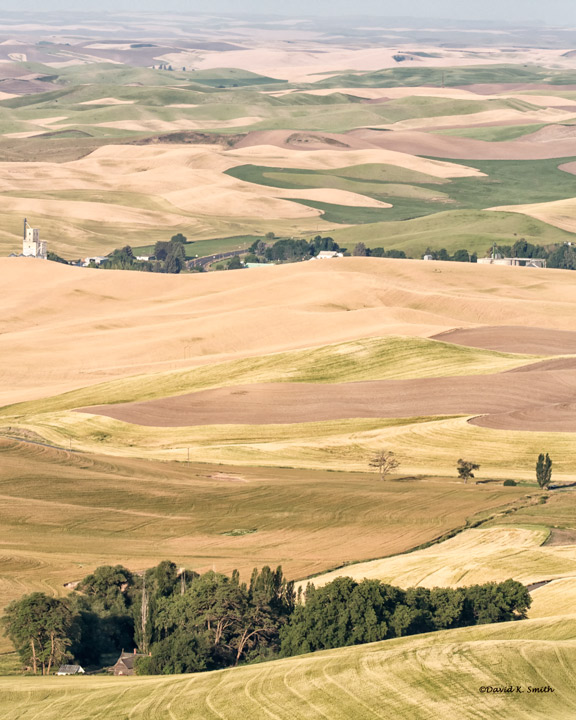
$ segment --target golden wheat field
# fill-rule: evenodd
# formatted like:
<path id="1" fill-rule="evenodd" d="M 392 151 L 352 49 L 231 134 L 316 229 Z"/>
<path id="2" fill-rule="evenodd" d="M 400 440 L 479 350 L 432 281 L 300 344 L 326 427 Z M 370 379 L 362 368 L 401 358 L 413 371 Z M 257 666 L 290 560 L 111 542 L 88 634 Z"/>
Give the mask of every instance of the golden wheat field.
<path id="1" fill-rule="evenodd" d="M 19 255 L 23 217 L 47 240 L 53 262 L 23 256 L 0 257 L 0 617 L 9 602 L 35 591 L 62 598 L 98 566 L 119 564 L 140 575 L 164 559 L 200 573 L 212 570 L 248 580 L 254 567 L 279 566 L 298 589 L 343 577 L 375 579 L 403 588 L 459 587 L 514 579 L 528 586 L 532 603 L 526 619 L 416 635 L 208 672 L 156 677 L 111 677 L 102 670 L 76 677 L 35 677 L 24 669 L 8 638 L 0 634 L 0 717 L 4 720 L 233 720 L 437 720 L 570 720 L 576 716 L 576 441 L 576 286 L 573 268 L 576 198 L 576 31 L 569 27 L 412 19 L 254 16 L 171 14 L 168 4 L 148 14 L 69 12 L 44 17 L 0 11 L 0 252 Z M 148 272 L 100 269 L 65 263 L 105 255 L 126 245 Z M 187 265 L 174 275 L 156 262 L 157 242 L 180 236 Z M 548 269 L 483 264 L 489 253 L 548 259 Z M 346 256 L 310 261 L 289 247 L 315 239 Z M 536 483 L 535 465 L 540 452 L 553 458 L 552 487 L 544 492 Z M 389 450 L 400 464 L 383 479 L 375 469 L 375 456 Z M 457 474 L 461 458 L 479 466 L 466 483 Z M 225 271 L 230 253 L 259 266 Z M 275 257 L 273 243 L 285 241 L 288 251 Z"/>
<path id="2" fill-rule="evenodd" d="M 400 483 L 380 483 L 369 473 L 341 473 L 186 463 L 165 463 L 64 451 L 0 438 L 0 499 L 2 556 L 0 560 L 0 603 L 2 607 L 25 592 L 43 590 L 60 596 L 66 592 L 64 585 L 81 579 L 99 565 L 120 563 L 139 571 L 167 558 L 198 571 L 215 570 L 228 573 L 237 567 L 245 579 L 256 566 L 281 564 L 290 578 L 304 577 L 363 558 L 391 555 L 433 540 L 477 517 L 488 517 L 504 508 L 524 503 L 525 489 L 489 486 L 465 487 L 447 478 L 431 481 L 410 479 Z M 441 505 L 442 509 L 430 515 L 428 507 Z"/>
<path id="3" fill-rule="evenodd" d="M 575 707 L 572 669 L 576 656 L 576 622 L 573 614 L 563 618 L 550 618 L 448 631 L 323 652 L 224 671 L 184 676 L 124 678 L 87 677 L 57 678 L 0 678 L 0 697 L 6 719 L 43 717 L 49 720 L 78 716 L 102 720 L 109 717 L 164 717 L 179 720 L 217 718 L 224 720 L 240 717 L 265 718 L 336 718 L 428 720 L 445 714 L 464 720 L 481 717 L 528 720 L 551 717 L 568 720 L 574 716 Z M 520 686 L 522 693 L 487 694 L 480 691 L 487 686 L 504 687 Z M 530 693 L 529 688 L 551 687 L 550 694 Z"/>

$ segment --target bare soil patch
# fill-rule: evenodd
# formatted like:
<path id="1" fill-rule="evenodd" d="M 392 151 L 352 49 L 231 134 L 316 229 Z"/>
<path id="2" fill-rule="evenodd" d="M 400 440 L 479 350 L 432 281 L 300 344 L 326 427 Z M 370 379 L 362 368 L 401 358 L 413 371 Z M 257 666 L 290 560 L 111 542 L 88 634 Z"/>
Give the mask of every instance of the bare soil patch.
<path id="1" fill-rule="evenodd" d="M 558 403 L 545 406 L 540 406 L 499 414 L 484 415 L 470 420 L 470 424 L 487 428 L 506 430 L 516 430 L 550 432 L 576 432 L 576 402 Z M 525 392 L 532 392 L 529 385 Z"/>
<path id="2" fill-rule="evenodd" d="M 495 143 L 468 138 L 438 135 L 416 130 L 385 132 L 367 128 L 352 131 L 346 137 L 356 139 L 377 147 L 410 154 L 453 159 L 512 160 L 529 160 L 567 157 L 574 153 L 574 137 L 566 137 L 558 139 L 524 141 L 520 139 Z"/>
<path id="3" fill-rule="evenodd" d="M 527 373 L 406 380 L 393 380 L 332 384 L 295 383 L 291 384 L 255 384 L 214 389 L 152 401 L 85 408 L 79 411 L 108 416 L 129 423 L 148 426 L 167 427 L 224 424 L 278 424 L 323 421 L 348 418 L 403 418 L 440 415 L 488 415 L 474 423 L 509 429 L 576 431 L 576 372 L 572 370 L 537 371 Z"/>
<path id="4" fill-rule="evenodd" d="M 551 530 L 549 539 L 546 541 L 545 545 L 550 546 L 563 546 L 576 545 L 576 530 L 572 529 L 568 529 L 552 528 Z"/>
<path id="5" fill-rule="evenodd" d="M 576 354 L 576 332 L 539 328 L 515 326 L 488 326 L 484 327 L 455 329 L 432 336 L 432 338 L 446 342 L 473 347 L 513 353 L 545 355 Z"/>
<path id="6" fill-rule="evenodd" d="M 474 84 L 462 86 L 453 89 L 465 90 L 480 95 L 484 95 L 501 94 L 511 92 L 526 91 L 543 90 L 550 91 L 550 84 L 524 83 L 494 83 L 492 84 Z M 553 89 L 558 92 L 576 90 L 576 85 L 554 85 Z"/>
<path id="7" fill-rule="evenodd" d="M 362 150 L 376 147 L 373 143 L 349 134 L 310 132 L 296 132 L 289 130 L 263 130 L 250 132 L 235 144 L 235 148 L 241 148 L 264 145 L 274 146 L 296 150 L 313 150 L 317 149 L 346 150 Z"/>

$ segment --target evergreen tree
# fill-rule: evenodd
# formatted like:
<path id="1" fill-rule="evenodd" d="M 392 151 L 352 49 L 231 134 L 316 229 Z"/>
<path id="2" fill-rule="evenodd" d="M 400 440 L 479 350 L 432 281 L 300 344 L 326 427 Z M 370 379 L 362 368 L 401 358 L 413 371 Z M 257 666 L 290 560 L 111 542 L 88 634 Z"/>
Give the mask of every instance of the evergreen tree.
<path id="1" fill-rule="evenodd" d="M 545 455 L 541 453 L 538 457 L 536 468 L 536 476 L 538 484 L 541 489 L 546 489 L 551 482 L 552 468 L 552 462 L 548 454 Z"/>

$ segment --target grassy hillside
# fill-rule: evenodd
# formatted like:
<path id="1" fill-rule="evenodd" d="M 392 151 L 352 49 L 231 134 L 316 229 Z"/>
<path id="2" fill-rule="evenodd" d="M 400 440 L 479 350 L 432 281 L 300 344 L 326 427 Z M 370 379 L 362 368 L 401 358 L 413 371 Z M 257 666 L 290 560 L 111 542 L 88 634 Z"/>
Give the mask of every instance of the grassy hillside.
<path id="1" fill-rule="evenodd" d="M 547 224 L 533 218 L 510 212 L 489 212 L 481 210 L 444 210 L 444 211 L 404 221 L 382 222 L 331 231 L 330 235 L 340 244 L 352 248 L 358 242 L 363 242 L 369 247 L 380 247 L 404 250 L 408 256 L 421 257 L 427 247 L 438 249 L 443 247 L 452 252 L 460 248 L 465 248 L 472 252 L 477 252 L 481 258 L 494 243 L 512 245 L 520 236 L 534 244 L 545 244 L 573 242 L 573 234 Z"/>
<path id="2" fill-rule="evenodd" d="M 535 132 L 546 126 L 543 124 L 530 124 L 528 125 L 512 125 L 504 126 L 446 129 L 433 131 L 435 134 L 469 138 L 491 142 L 501 142 L 515 139 Z"/>
<path id="3" fill-rule="evenodd" d="M 218 672 L 184 676 L 129 678 L 84 677 L 0 679 L 0 692 L 5 720 L 31 720 L 41 715 L 44 720 L 54 720 L 74 716 L 83 720 L 106 720 L 112 711 L 117 718 L 172 720 L 219 718 L 225 720 L 241 717 L 284 720 L 299 718 L 342 720 L 357 718 L 361 720 L 428 720 L 443 716 L 464 720 L 488 717 L 500 720 L 572 720 L 576 707 L 576 696 L 571 669 L 576 661 L 576 619 L 570 618 L 534 620 L 461 629 L 341 649 Z M 507 686 L 520 684 L 524 693 L 481 695 L 480 686 Z M 529 693 L 527 688 L 551 685 L 556 692 L 544 695 Z"/>
<path id="4" fill-rule="evenodd" d="M 390 68 L 374 72 L 339 74 L 313 84 L 317 87 L 327 88 L 334 87 L 382 87 L 419 86 L 454 87 L 471 84 L 530 83 L 570 84 L 576 82 L 576 72 L 569 70 L 552 70 L 539 66 L 499 65 L 493 65 L 446 68 L 414 67 L 404 67 Z"/>
<path id="5" fill-rule="evenodd" d="M 135 377 L 91 387 L 44 400 L 6 407 L 0 410 L 0 417 L 16 417 L 65 410 L 83 406 L 147 400 L 192 392 L 209 388 L 266 382 L 314 382 L 327 383 L 385 379 L 402 379 L 496 373 L 527 365 L 540 359 L 534 356 L 503 353 L 451 344 L 429 339 L 387 336 L 383 338 L 370 338 L 303 350 L 240 360 L 183 371 Z"/>
<path id="6" fill-rule="evenodd" d="M 487 529 L 469 529 L 454 538 L 426 549 L 400 556 L 351 565 L 345 569 L 345 573 L 357 580 L 365 578 L 374 578 L 403 587 L 422 586 L 431 588 L 436 587 L 466 585 L 495 581 L 499 582 L 511 577 L 526 584 L 567 576 L 576 576 L 576 550 L 574 546 L 562 547 L 542 544 L 549 536 L 549 528 L 534 526 L 524 528 L 495 526 Z M 339 570 L 314 578 L 314 583 L 319 586 L 329 583 L 344 572 Z M 555 612 L 554 604 L 550 603 L 549 612 Z M 573 502 L 574 495 L 570 493 Z"/>
<path id="7" fill-rule="evenodd" d="M 1 561 L 0 610 L 11 600 L 34 589 L 64 595 L 64 583 L 80 579 L 99 565 L 122 563 L 137 571 L 169 558 L 190 569 L 230 572 L 237 567 L 246 579 L 255 566 L 282 564 L 289 578 L 300 578 L 354 561 L 403 552 L 461 526 L 478 514 L 488 515 L 512 503 L 522 502 L 527 489 L 496 486 L 465 487 L 451 480 L 381 483 L 364 462 L 361 474 L 239 467 L 186 461 L 186 449 L 181 446 L 172 463 L 111 457 L 103 444 L 98 453 L 71 452 L 0 438 L 0 541 L 4 548 Z M 0 650 L 8 649 L 7 639 L 2 638 Z"/>

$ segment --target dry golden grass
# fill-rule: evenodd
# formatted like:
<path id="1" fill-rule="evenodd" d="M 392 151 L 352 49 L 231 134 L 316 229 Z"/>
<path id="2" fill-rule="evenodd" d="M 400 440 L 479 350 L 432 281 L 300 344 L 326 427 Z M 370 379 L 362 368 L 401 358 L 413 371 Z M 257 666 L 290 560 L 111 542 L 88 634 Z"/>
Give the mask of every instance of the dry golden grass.
<path id="1" fill-rule="evenodd" d="M 513 205 L 490 208 L 489 210 L 521 213 L 540 220 L 556 227 L 572 232 L 576 232 L 576 221 L 575 217 L 576 209 L 576 198 L 567 199 L 549 202 L 524 205 Z"/>
<path id="2" fill-rule="evenodd" d="M 234 720 L 241 718 L 288 720 L 304 717 L 311 720 L 375 720 L 426 720 L 443 717 L 471 720 L 483 717 L 499 720 L 573 720 L 576 704 L 573 669 L 576 659 L 576 617 L 572 616 L 472 627 L 339 649 L 217 672 L 166 677 L 36 677 L 0 679 L 0 699 L 5 720 L 58 720 L 73 717 L 83 720 L 106 720 L 110 717 L 167 720 Z M 523 693 L 481 695 L 481 686 L 508 687 L 521 685 Z M 527 687 L 553 686 L 555 692 L 544 695 L 529 693 Z"/>
<path id="3" fill-rule="evenodd" d="M 65 582 L 78 580 L 98 565 L 122 563 L 138 571 L 167 558 L 191 569 L 228 572 L 238 567 L 245 578 L 255 566 L 282 564 L 289 577 L 298 578 L 362 558 L 390 555 L 429 541 L 462 524 L 477 513 L 489 513 L 524 496 L 523 489 L 488 486 L 466 487 L 446 480 L 381 483 L 374 474 L 244 468 L 222 465 L 166 463 L 63 451 L 0 438 L 0 609 L 16 597 L 35 589 L 63 595 Z"/>
<path id="4" fill-rule="evenodd" d="M 342 575 L 350 576 L 357 580 L 373 578 L 403 587 L 421 586 L 428 587 L 454 587 L 494 581 L 501 582 L 511 577 L 526 584 L 556 578 L 576 576 L 576 545 L 564 546 L 542 545 L 549 533 L 548 528 L 494 527 L 485 529 L 469 529 L 453 538 L 423 550 L 395 557 L 357 564 L 314 578 L 314 583 L 319 587 Z M 551 614 L 565 614 L 565 605 L 557 609 Z"/>
<path id="5" fill-rule="evenodd" d="M 571 578 L 555 580 L 548 584 L 539 588 L 532 592 L 532 605 L 529 614 L 530 618 L 543 618 L 557 616 L 563 616 L 573 614 L 576 606 L 576 576 Z"/>
<path id="6" fill-rule="evenodd" d="M 117 378 L 146 373 L 182 369 L 225 360 L 382 335 L 429 336 L 454 327 L 485 325 L 522 325 L 569 330 L 576 326 L 576 288 L 570 271 L 545 271 L 448 263 L 354 258 L 272 267 L 253 274 L 245 271 L 178 277 L 116 271 L 107 272 L 70 267 L 28 259 L 0 259 L 0 275 L 2 279 L 0 355 L 10 360 L 0 370 L 2 404 L 47 396 Z"/>
<path id="7" fill-rule="evenodd" d="M 358 149 L 345 152 L 330 147 L 315 151 L 282 147 L 292 131 L 271 131 L 267 133 L 251 133 L 246 146 L 230 150 L 218 145 L 107 145 L 78 160 L 67 162 L 5 162 L 0 164 L 0 192 L 3 198 L 2 223 L 12 240 L 4 243 L 7 251 L 18 251 L 21 215 L 25 214 L 41 227 L 53 250 L 68 256 L 102 254 L 115 248 L 119 228 L 137 243 L 136 230 L 152 232 L 154 228 L 174 228 L 198 239 L 268 231 L 273 220 L 275 232 L 291 235 L 340 227 L 323 220 L 319 210 L 288 199 L 292 197 L 353 206 L 382 207 L 388 206 L 368 197 L 335 189 L 287 190 L 242 181 L 225 174 L 226 170 L 249 163 L 281 168 L 328 169 L 366 163 L 391 163 L 442 178 L 482 175 L 478 170 L 462 165 L 379 149 L 362 141 L 357 141 Z M 187 120 L 184 127 L 149 127 L 149 131 L 191 129 Z M 119 122 L 121 126 L 144 130 L 144 125 Z M 35 122 L 52 123 L 63 118 L 45 118 Z M 26 135 L 37 132 L 33 127 Z M 256 118 L 241 118 L 242 122 Z"/>

